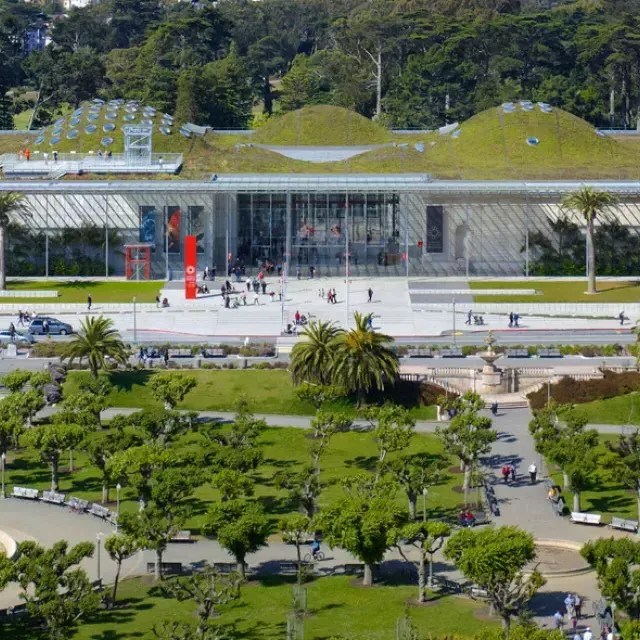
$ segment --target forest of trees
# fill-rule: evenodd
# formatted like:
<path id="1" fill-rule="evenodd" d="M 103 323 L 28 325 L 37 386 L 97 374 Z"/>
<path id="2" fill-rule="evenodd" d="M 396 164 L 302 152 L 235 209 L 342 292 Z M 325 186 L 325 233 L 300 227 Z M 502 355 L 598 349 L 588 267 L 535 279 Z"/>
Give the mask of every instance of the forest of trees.
<path id="1" fill-rule="evenodd" d="M 49 123 L 63 104 L 76 105 L 91 97 L 139 99 L 176 114 L 179 118 L 219 127 L 247 127 L 253 118 L 318 103 L 344 106 L 394 127 L 432 127 L 463 119 L 506 100 L 527 99 L 542 100 L 563 108 L 599 126 L 635 127 L 640 105 L 640 0 L 582 0 L 578 2 L 523 0 L 223 0 L 214 5 L 205 0 L 198 4 L 151 0 L 108 0 L 52 19 L 56 4 L 43 6 L 0 0 L 0 80 L 5 92 L 17 87 L 39 92 L 36 125 Z M 26 54 L 26 33 L 41 22 L 49 22 L 52 42 L 45 50 Z"/>

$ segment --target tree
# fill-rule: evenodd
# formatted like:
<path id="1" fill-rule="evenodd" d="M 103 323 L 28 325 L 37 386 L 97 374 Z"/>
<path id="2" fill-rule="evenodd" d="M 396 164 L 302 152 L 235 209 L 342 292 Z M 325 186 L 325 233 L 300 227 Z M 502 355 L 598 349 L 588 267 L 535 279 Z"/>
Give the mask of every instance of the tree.
<path id="1" fill-rule="evenodd" d="M 137 544 L 144 549 L 149 549 L 155 551 L 155 562 L 154 581 L 162 580 L 163 576 L 162 565 L 162 558 L 170 541 L 182 528 L 187 519 L 189 514 L 186 508 L 177 504 L 171 509 L 162 508 L 152 503 L 147 505 L 143 510 L 136 514 L 126 513 L 121 516 L 121 528 L 124 533 L 136 540 Z"/>
<path id="2" fill-rule="evenodd" d="M 325 404 L 333 401 L 343 396 L 344 392 L 337 387 L 330 385 L 319 384 L 303 382 L 298 386 L 294 388 L 294 392 L 301 401 L 309 403 L 315 407 L 316 411 L 320 409 Z M 314 437 L 319 437 L 318 431 L 314 428 Z"/>
<path id="3" fill-rule="evenodd" d="M 433 588 L 433 556 L 443 545 L 445 540 L 451 533 L 451 528 L 448 524 L 441 522 L 421 522 L 406 524 L 400 531 L 400 543 L 396 545 L 405 561 L 410 562 L 403 547 L 403 543 L 412 547 L 419 552 L 418 562 L 414 562 L 418 571 L 418 602 L 422 603 L 426 602 L 426 588 Z M 426 561 L 429 562 L 428 581 L 426 573 Z"/>
<path id="4" fill-rule="evenodd" d="M 397 405 L 387 404 L 381 407 L 371 407 L 365 411 L 365 417 L 372 427 L 375 441 L 378 448 L 378 457 L 376 478 L 380 477 L 384 469 L 386 458 L 389 453 L 402 450 L 408 447 L 414 435 L 415 422 L 409 415 L 407 410 Z"/>
<path id="5" fill-rule="evenodd" d="M 130 428 L 146 443 L 163 448 L 166 448 L 178 438 L 190 430 L 197 414 L 191 412 L 183 413 L 174 410 L 158 409 L 138 411 L 128 416 L 120 418 L 117 422 L 118 428 Z"/>
<path id="6" fill-rule="evenodd" d="M 301 550 L 301 546 L 306 543 L 313 528 L 312 521 L 308 516 L 301 514 L 295 514 L 279 520 L 278 528 L 281 533 L 283 541 L 288 544 L 294 544 L 296 548 L 297 568 L 297 577 L 298 585 L 302 585 L 304 576 L 303 571 L 303 562 Z"/>
<path id="7" fill-rule="evenodd" d="M 635 431 L 629 434 L 620 434 L 616 442 L 607 440 L 605 443 L 608 450 L 613 454 L 609 460 L 610 464 L 606 466 L 610 469 L 611 478 L 621 482 L 635 493 L 637 502 L 638 515 L 640 512 L 640 430 L 635 428 Z"/>
<path id="8" fill-rule="evenodd" d="M 21 369 L 16 369 L 2 376 L 2 384 L 12 393 L 21 392 L 30 380 L 33 374 L 32 371 Z"/>
<path id="9" fill-rule="evenodd" d="M 176 373 L 177 374 L 157 375 L 152 377 L 148 384 L 152 397 L 157 400 L 164 403 L 164 409 L 167 411 L 172 411 L 196 385 L 196 381 L 195 377 Z"/>
<path id="10" fill-rule="evenodd" d="M 24 194 L 12 191 L 0 192 L 0 290 L 6 290 L 6 261 L 7 229 L 10 223 L 17 218 L 30 216 L 29 207 L 26 196 Z"/>
<path id="11" fill-rule="evenodd" d="M 605 191 L 601 191 L 589 186 L 584 186 L 578 191 L 567 195 L 563 198 L 562 205 L 565 209 L 573 210 L 583 217 L 586 223 L 588 254 L 588 294 L 596 294 L 596 260 L 594 238 L 595 221 L 599 217 L 604 217 L 608 215 L 611 209 L 617 205 L 617 199 L 611 194 Z"/>
<path id="12" fill-rule="evenodd" d="M 292 472 L 287 470 L 282 470 L 276 473 L 273 479 L 275 487 L 288 490 L 290 503 L 296 507 L 302 509 L 308 518 L 312 518 L 316 511 L 316 505 L 321 489 L 321 485 L 319 479 L 319 475 L 314 467 L 310 465 L 305 465 L 302 469 L 296 472 Z"/>
<path id="13" fill-rule="evenodd" d="M 0 455 L 6 454 L 11 446 L 18 447 L 20 437 L 24 432 L 24 427 L 22 418 L 18 415 L 4 411 L 4 401 L 0 405 Z"/>
<path id="14" fill-rule="evenodd" d="M 603 597 L 615 602 L 616 606 L 627 613 L 632 620 L 640 620 L 640 543 L 628 538 L 616 539 L 612 538 L 601 538 L 587 542 L 581 550 L 581 554 L 596 571 L 598 582 L 598 587 Z"/>
<path id="15" fill-rule="evenodd" d="M 293 383 L 297 385 L 304 382 L 330 386 L 334 379 L 332 368 L 333 364 L 333 355 L 336 345 L 336 339 L 342 332 L 333 322 L 317 322 L 310 322 L 300 334 L 305 340 L 299 341 L 295 344 L 291 352 L 289 368 Z"/>
<path id="16" fill-rule="evenodd" d="M 316 439 L 311 446 L 311 452 L 313 460 L 313 465 L 318 478 L 320 474 L 320 457 L 334 435 L 340 432 L 345 432 L 351 429 L 353 424 L 352 420 L 342 413 L 325 411 L 319 411 L 312 420 L 311 425 L 314 431 L 314 436 Z"/>
<path id="17" fill-rule="evenodd" d="M 51 491 L 57 491 L 59 486 L 59 464 L 62 453 L 79 445 L 86 436 L 86 430 L 78 424 L 70 424 L 62 422 L 56 422 L 35 428 L 28 433 L 28 444 L 38 450 L 43 461 L 51 465 Z"/>
<path id="18" fill-rule="evenodd" d="M 324 102 L 321 84 L 321 72 L 314 66 L 310 57 L 304 54 L 299 54 L 295 59 L 290 69 L 282 79 L 280 93 L 280 105 L 283 112 L 292 111 L 308 106 Z"/>
<path id="19" fill-rule="evenodd" d="M 100 471 L 102 486 L 102 493 L 101 502 L 104 504 L 109 501 L 109 490 L 111 485 L 119 479 L 114 474 L 115 469 L 111 462 L 114 455 L 131 447 L 132 443 L 132 439 L 129 433 L 118 429 L 115 429 L 108 433 L 95 434 L 89 441 L 87 450 L 91 463 Z"/>
<path id="20" fill-rule="evenodd" d="M 58 541 L 50 549 L 46 549 L 33 541 L 21 542 L 18 547 L 19 557 L 15 564 L 15 580 L 22 590 L 21 597 L 25 602 L 31 616 L 43 622 L 49 640 L 65 640 L 73 635 L 77 629 L 79 620 L 95 613 L 98 609 L 100 598 L 84 570 L 77 566 L 83 559 L 93 556 L 94 544 L 86 542 L 81 543 L 69 549 L 67 541 Z"/>
<path id="21" fill-rule="evenodd" d="M 20 417 L 23 423 L 30 427 L 32 426 L 34 415 L 45 406 L 45 400 L 42 392 L 35 389 L 29 389 L 28 391 L 24 391 L 11 394 L 2 401 L 2 409 L 16 416 Z"/>
<path id="22" fill-rule="evenodd" d="M 465 504 L 467 492 L 469 488 L 472 474 L 480 456 L 488 453 L 491 449 L 491 445 L 496 439 L 496 433 L 492 429 L 492 422 L 489 418 L 478 415 L 479 408 L 484 408 L 484 400 L 477 394 L 469 392 L 451 402 L 455 404 L 456 413 L 446 428 L 437 430 L 438 435 L 442 438 L 446 451 L 460 459 L 464 469 L 464 476 Z"/>
<path id="23" fill-rule="evenodd" d="M 138 553 L 139 547 L 138 542 L 135 537 L 128 535 L 117 535 L 112 535 L 105 539 L 104 544 L 105 549 L 112 561 L 116 563 L 117 568 L 111 597 L 111 606 L 115 605 L 118 585 L 122 564 L 127 559 Z"/>
<path id="24" fill-rule="evenodd" d="M 108 405 L 108 397 L 114 388 L 107 379 L 101 379 L 89 378 L 80 382 L 79 388 L 79 392 L 65 397 L 63 405 L 63 410 L 67 409 L 74 413 L 78 413 L 82 415 L 82 420 L 86 422 L 87 426 L 91 425 L 97 428 L 102 428 L 101 413 Z"/>
<path id="25" fill-rule="evenodd" d="M 512 618 L 520 613 L 525 605 L 546 582 L 536 568 L 526 579 L 523 572 L 526 566 L 535 559 L 535 543 L 532 535 L 513 526 L 504 526 L 497 528 L 488 528 L 481 530 L 463 529 L 449 539 L 445 547 L 445 557 L 453 561 L 467 579 L 472 581 L 487 592 L 490 602 L 502 620 L 503 629 L 508 636 Z"/>
<path id="26" fill-rule="evenodd" d="M 212 629 L 211 622 L 218 614 L 217 608 L 239 598 L 240 592 L 241 579 L 237 574 L 221 575 L 206 563 L 204 567 L 188 576 L 178 577 L 163 585 L 164 593 L 181 601 L 193 601 L 196 605 L 196 613 L 198 620 L 196 638 L 205 640 Z"/>
<path id="27" fill-rule="evenodd" d="M 399 369 L 399 360 L 395 354 L 389 346 L 394 341 L 392 337 L 377 331 L 369 330 L 368 326 L 371 314 L 364 315 L 356 312 L 354 316 L 356 327 L 338 336 L 334 361 L 332 370 L 333 374 L 333 380 L 346 389 L 357 394 L 359 406 L 363 402 L 365 395 L 372 390 L 383 391 L 387 386 L 395 384 Z"/>
<path id="28" fill-rule="evenodd" d="M 236 561 L 238 574 L 244 579 L 245 573 L 245 558 L 249 553 L 253 553 L 265 545 L 269 531 L 269 522 L 262 509 L 258 503 L 239 500 L 233 500 L 212 505 L 207 514 L 203 529 L 204 533 L 213 537 L 226 549 L 233 555 Z"/>
<path id="29" fill-rule="evenodd" d="M 375 564 L 381 562 L 387 549 L 396 543 L 398 532 L 408 519 L 408 513 L 395 503 L 395 487 L 384 481 L 373 483 L 369 477 L 359 476 L 344 482 L 345 495 L 318 514 L 317 525 L 331 548 L 338 546 L 348 551 L 364 563 L 365 568 L 363 586 L 371 586 L 373 582 L 373 569 Z"/>
<path id="30" fill-rule="evenodd" d="M 243 474 L 232 469 L 221 469 L 218 473 L 214 474 L 212 480 L 212 485 L 220 492 L 222 502 L 239 499 L 239 498 L 252 496 L 254 491 L 254 483 L 250 478 Z"/>
<path id="31" fill-rule="evenodd" d="M 127 360 L 127 350 L 118 333 L 113 327 L 113 320 L 100 316 L 98 317 L 88 317 L 83 320 L 80 332 L 69 343 L 65 354 L 62 359 L 68 359 L 70 363 L 87 358 L 92 378 L 97 379 L 99 370 L 107 368 L 109 359 L 124 366 Z"/>

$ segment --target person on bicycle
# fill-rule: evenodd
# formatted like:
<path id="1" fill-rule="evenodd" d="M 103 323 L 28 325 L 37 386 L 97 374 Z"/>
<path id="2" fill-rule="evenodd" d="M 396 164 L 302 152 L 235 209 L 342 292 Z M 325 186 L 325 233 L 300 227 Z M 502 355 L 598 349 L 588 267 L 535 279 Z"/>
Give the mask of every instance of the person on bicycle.
<path id="1" fill-rule="evenodd" d="M 312 556 L 314 560 L 316 559 L 317 555 L 320 551 L 320 544 L 318 540 L 314 539 L 311 550 Z"/>

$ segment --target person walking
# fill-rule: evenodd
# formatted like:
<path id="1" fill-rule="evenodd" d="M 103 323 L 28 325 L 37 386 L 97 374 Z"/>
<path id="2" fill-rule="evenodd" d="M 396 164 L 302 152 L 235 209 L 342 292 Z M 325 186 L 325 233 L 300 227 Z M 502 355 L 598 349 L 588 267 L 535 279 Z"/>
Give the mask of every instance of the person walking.
<path id="1" fill-rule="evenodd" d="M 515 313 L 514 316 L 514 324 L 515 328 L 519 328 L 519 321 L 520 317 L 519 314 Z"/>
<path id="2" fill-rule="evenodd" d="M 298 280 L 302 279 L 301 278 L 301 269 L 298 265 L 296 268 L 296 275 Z"/>
<path id="3" fill-rule="evenodd" d="M 590 627 L 587 627 L 583 635 L 583 640 L 593 640 L 593 634 Z"/>
<path id="4" fill-rule="evenodd" d="M 267 284 L 263 279 L 261 282 L 262 294 L 265 295 L 266 293 Z"/>
<path id="5" fill-rule="evenodd" d="M 295 318 L 295 323 L 296 325 L 300 325 L 300 322 L 301 316 L 299 312 L 300 311 L 296 311 L 294 318 Z"/>
<path id="6" fill-rule="evenodd" d="M 472 323 L 472 318 L 473 316 L 471 308 L 468 312 L 467 316 L 467 320 L 465 322 L 466 325 L 471 325 Z"/>
<path id="7" fill-rule="evenodd" d="M 10 338 L 12 342 L 15 341 L 16 329 L 13 323 L 14 322 L 11 322 L 9 328 Z"/>
<path id="8" fill-rule="evenodd" d="M 619 315 L 620 323 L 621 327 L 624 323 L 625 315 L 624 313 L 624 310 L 622 310 Z"/>
<path id="9" fill-rule="evenodd" d="M 247 292 L 250 292 L 251 290 L 252 282 L 250 277 L 248 277 L 246 281 L 246 284 Z"/>
<path id="10" fill-rule="evenodd" d="M 44 319 L 43 322 L 43 331 L 45 335 L 48 335 L 49 333 L 49 323 L 47 319 Z"/>
<path id="11" fill-rule="evenodd" d="M 510 312 L 509 317 L 509 322 L 508 327 L 511 328 L 513 327 L 514 320 L 514 316 L 513 312 Z"/>
<path id="12" fill-rule="evenodd" d="M 88 312 L 89 311 L 91 310 L 92 302 L 92 296 L 89 294 L 87 297 Z"/>
<path id="13" fill-rule="evenodd" d="M 18 323 L 20 326 L 24 326 L 24 315 L 22 311 L 20 310 L 19 309 L 18 316 Z"/>
<path id="14" fill-rule="evenodd" d="M 574 601 L 574 605 L 577 619 L 580 619 L 582 616 L 582 601 L 580 597 L 577 593 L 573 594 Z"/>
<path id="15" fill-rule="evenodd" d="M 516 470 L 515 463 L 512 462 L 509 466 L 510 475 L 511 477 L 511 481 L 515 483 L 516 479 Z"/>
<path id="16" fill-rule="evenodd" d="M 537 475 L 537 467 L 534 461 L 529 465 L 528 470 L 530 477 L 531 484 L 535 484 L 536 483 Z"/>
<path id="17" fill-rule="evenodd" d="M 332 293 L 332 303 L 335 304 L 337 303 L 337 296 L 335 288 L 333 288 Z"/>
<path id="18" fill-rule="evenodd" d="M 555 627 L 558 630 L 562 629 L 563 625 L 564 622 L 562 613 L 558 610 L 557 610 L 553 617 L 554 617 L 554 621 Z"/>
<path id="19" fill-rule="evenodd" d="M 503 477 L 504 483 L 504 484 L 508 484 L 510 470 L 508 464 L 505 464 L 502 468 L 501 472 Z"/>
<path id="20" fill-rule="evenodd" d="M 373 292 L 372 288 L 370 286 L 368 289 L 368 302 L 370 303 L 372 302 Z"/>
<path id="21" fill-rule="evenodd" d="M 257 292 L 255 293 L 254 294 L 254 305 L 258 305 L 259 307 L 259 296 Z"/>
<path id="22" fill-rule="evenodd" d="M 207 266 L 205 266 L 203 274 L 203 280 L 205 280 L 205 282 L 208 278 L 209 272 L 209 267 Z"/>

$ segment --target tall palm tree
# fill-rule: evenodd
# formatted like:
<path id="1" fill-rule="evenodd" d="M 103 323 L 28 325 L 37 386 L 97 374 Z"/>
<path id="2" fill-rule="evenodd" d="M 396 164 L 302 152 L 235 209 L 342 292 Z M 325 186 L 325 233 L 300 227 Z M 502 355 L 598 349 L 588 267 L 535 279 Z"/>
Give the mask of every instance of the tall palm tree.
<path id="1" fill-rule="evenodd" d="M 347 389 L 357 393 L 359 406 L 367 393 L 373 389 L 384 390 L 385 385 L 393 385 L 398 377 L 399 367 L 399 361 L 396 355 L 389 346 L 394 340 L 391 336 L 369 329 L 369 324 L 372 314 L 361 314 L 357 312 L 353 315 L 355 319 L 355 328 L 340 335 L 337 340 L 338 346 L 334 359 L 333 374 L 334 380 Z"/>
<path id="2" fill-rule="evenodd" d="M 69 344 L 63 359 L 68 359 L 71 364 L 76 359 L 81 360 L 86 357 L 90 368 L 92 377 L 97 379 L 99 370 L 106 367 L 107 358 L 110 358 L 119 364 L 125 364 L 127 359 L 127 350 L 118 333 L 113 327 L 112 320 L 100 316 L 85 318 L 82 324 L 80 332 Z"/>
<path id="3" fill-rule="evenodd" d="M 6 271 L 5 260 L 7 236 L 7 228 L 13 217 L 17 214 L 27 214 L 28 208 L 26 196 L 22 193 L 11 191 L 6 192 L 0 192 L 0 290 L 6 290 Z"/>
<path id="4" fill-rule="evenodd" d="M 336 345 L 336 339 L 343 332 L 331 322 L 310 322 L 300 335 L 306 337 L 307 340 L 296 343 L 292 349 L 289 370 L 294 384 L 299 384 L 303 382 L 308 382 L 320 384 L 331 384 L 333 376 L 331 371 Z"/>
<path id="5" fill-rule="evenodd" d="M 566 195 L 562 201 L 562 207 L 578 212 L 586 220 L 588 257 L 588 294 L 596 294 L 596 261 L 594 241 L 594 231 L 595 221 L 598 216 L 603 217 L 609 213 L 611 208 L 617 206 L 617 199 L 610 193 L 585 186 L 577 192 Z"/>

